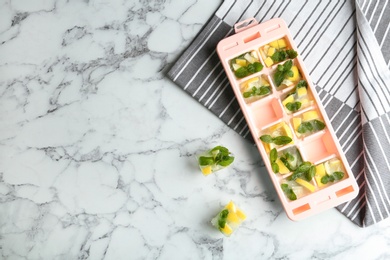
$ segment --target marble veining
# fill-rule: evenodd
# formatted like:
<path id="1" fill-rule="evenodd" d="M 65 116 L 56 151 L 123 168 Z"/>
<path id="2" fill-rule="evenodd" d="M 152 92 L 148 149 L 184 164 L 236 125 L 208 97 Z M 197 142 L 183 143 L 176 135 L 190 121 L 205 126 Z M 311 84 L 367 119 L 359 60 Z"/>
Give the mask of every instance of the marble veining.
<path id="1" fill-rule="evenodd" d="M 366 259 L 386 259 L 390 257 L 390 221 L 385 221 L 366 229 L 360 229 L 334 209 L 302 222 L 294 223 L 287 219 L 256 149 L 165 77 L 165 73 L 218 7 L 221 1 L 194 0 L 146 1 L 70 1 L 56 0 L 24 1 L 5 0 L 0 2 L 0 259 Z M 195 154 L 220 143 L 230 148 L 236 156 L 233 166 L 207 177 L 202 176 L 194 160 Z M 248 218 L 232 237 L 226 239 L 210 225 L 211 218 L 231 199 L 247 212 Z"/>

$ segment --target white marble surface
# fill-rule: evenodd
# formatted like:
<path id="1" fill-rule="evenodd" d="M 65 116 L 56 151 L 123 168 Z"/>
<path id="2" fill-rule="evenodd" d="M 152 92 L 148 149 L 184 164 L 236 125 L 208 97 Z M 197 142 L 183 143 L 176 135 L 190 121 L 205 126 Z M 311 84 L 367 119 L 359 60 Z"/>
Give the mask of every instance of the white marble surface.
<path id="1" fill-rule="evenodd" d="M 218 119 L 165 77 L 166 71 L 198 32 L 221 2 L 208 0 L 126 1 L 0 0 L 0 259 L 390 259 L 390 222 L 387 220 L 366 229 L 359 228 L 334 209 L 301 222 L 291 222 L 285 215 L 267 174 L 261 166 L 260 156 L 255 148 L 227 127 Z M 216 144 L 226 145 L 236 154 L 234 166 L 207 177 L 201 176 L 193 155 Z M 211 227 L 209 221 L 232 198 L 248 215 L 248 219 L 229 239 Z"/>

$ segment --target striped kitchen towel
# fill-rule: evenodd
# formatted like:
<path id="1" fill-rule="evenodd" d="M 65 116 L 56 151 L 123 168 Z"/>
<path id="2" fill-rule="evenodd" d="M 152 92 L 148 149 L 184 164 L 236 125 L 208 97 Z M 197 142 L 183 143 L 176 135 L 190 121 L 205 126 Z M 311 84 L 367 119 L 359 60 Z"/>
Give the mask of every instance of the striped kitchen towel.
<path id="1" fill-rule="evenodd" d="M 285 20 L 294 38 L 299 53 L 303 59 L 314 83 L 345 154 L 360 187 L 360 193 L 355 199 L 338 207 L 339 211 L 359 226 L 369 226 L 390 216 L 390 159 L 386 155 L 386 151 L 390 151 L 390 35 L 389 31 L 390 11 L 390 1 L 302 1 L 265 0 L 261 1 L 225 0 L 212 18 L 207 23 L 188 48 L 177 61 L 168 73 L 168 77 L 211 111 L 239 134 L 253 142 L 250 133 L 215 49 L 220 40 L 235 33 L 232 25 L 240 21 L 253 17 L 260 22 L 279 17 Z"/>

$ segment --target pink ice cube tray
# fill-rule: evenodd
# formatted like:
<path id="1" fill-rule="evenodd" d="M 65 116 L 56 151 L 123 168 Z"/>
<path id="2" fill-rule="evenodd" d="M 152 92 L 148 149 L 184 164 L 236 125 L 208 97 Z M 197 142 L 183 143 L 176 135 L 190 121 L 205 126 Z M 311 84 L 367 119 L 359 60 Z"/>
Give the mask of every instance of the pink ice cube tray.
<path id="1" fill-rule="evenodd" d="M 268 170 L 271 179 L 288 217 L 293 220 L 300 220 L 353 199 L 358 193 L 358 186 L 340 146 L 331 124 L 314 88 L 302 59 L 285 22 L 279 18 L 272 19 L 259 25 L 253 17 L 235 25 L 236 34 L 220 41 L 217 47 L 217 51 L 255 142 Z"/>

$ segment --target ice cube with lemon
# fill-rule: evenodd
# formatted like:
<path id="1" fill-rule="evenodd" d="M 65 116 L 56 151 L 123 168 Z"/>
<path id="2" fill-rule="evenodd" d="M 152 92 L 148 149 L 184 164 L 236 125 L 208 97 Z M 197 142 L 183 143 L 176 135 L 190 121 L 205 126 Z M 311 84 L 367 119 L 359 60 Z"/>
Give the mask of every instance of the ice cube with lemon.
<path id="1" fill-rule="evenodd" d="M 241 224 L 247 217 L 245 213 L 240 209 L 237 207 L 233 201 L 230 201 L 211 221 L 212 225 L 218 229 L 220 230 L 220 232 L 226 236 L 230 236 Z"/>
<path id="2" fill-rule="evenodd" d="M 256 52 L 257 51 L 252 50 L 254 51 L 247 52 L 240 55 L 232 59 L 231 59 L 229 63 L 232 71 L 237 78 L 243 78 L 260 71 L 263 69 L 263 65 L 261 64 L 258 56 Z"/>
<path id="3" fill-rule="evenodd" d="M 297 52 L 290 48 L 286 39 L 285 38 L 281 38 L 272 41 L 260 47 L 259 51 L 263 59 L 266 66 L 269 67 L 273 66 L 273 65 L 283 61 L 287 59 L 293 59 L 297 56 Z"/>
<path id="4" fill-rule="evenodd" d="M 200 168 L 202 173 L 206 176 L 212 173 L 225 168 L 229 166 L 229 165 L 233 163 L 235 157 L 234 156 L 229 150 L 229 149 L 223 146 L 217 146 L 205 152 L 204 152 L 197 156 L 198 164 Z"/>
<path id="5" fill-rule="evenodd" d="M 243 82 L 240 86 L 242 94 L 246 101 L 247 102 L 251 102 L 257 100 L 270 94 L 271 93 L 271 89 L 270 84 L 266 76 L 258 76 L 249 79 Z"/>
<path id="6" fill-rule="evenodd" d="M 287 114 L 291 114 L 310 106 L 314 104 L 314 102 L 309 95 L 307 87 L 308 87 L 306 80 L 300 80 L 296 85 L 294 89 L 286 95 L 282 101 L 282 103 L 284 107 Z"/>
<path id="7" fill-rule="evenodd" d="M 322 130 L 327 126 L 321 118 L 319 114 L 316 110 L 310 110 L 303 113 L 297 117 L 292 118 L 294 129 L 298 137 L 304 137 Z"/>
<path id="8" fill-rule="evenodd" d="M 263 143 L 265 149 L 268 154 L 273 148 L 275 148 L 289 144 L 293 144 L 294 142 L 293 135 L 289 125 L 284 121 L 282 121 L 278 123 L 269 127 L 269 128 L 264 131 L 260 137 L 260 139 Z"/>
<path id="9" fill-rule="evenodd" d="M 337 158 L 333 158 L 329 160 L 317 165 L 316 170 L 315 179 L 318 187 L 322 187 L 333 183 L 342 180 L 345 176 L 345 171 L 342 162 Z"/>

